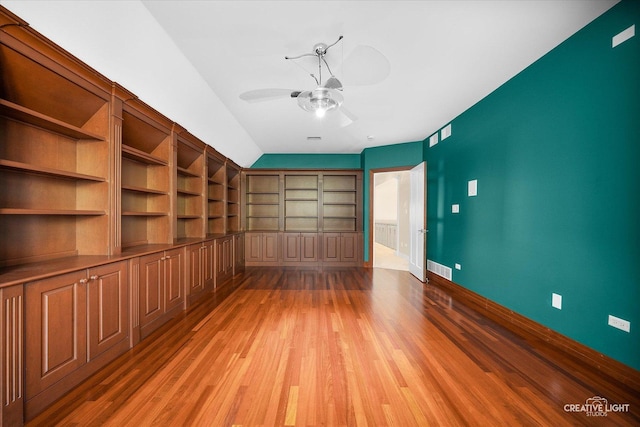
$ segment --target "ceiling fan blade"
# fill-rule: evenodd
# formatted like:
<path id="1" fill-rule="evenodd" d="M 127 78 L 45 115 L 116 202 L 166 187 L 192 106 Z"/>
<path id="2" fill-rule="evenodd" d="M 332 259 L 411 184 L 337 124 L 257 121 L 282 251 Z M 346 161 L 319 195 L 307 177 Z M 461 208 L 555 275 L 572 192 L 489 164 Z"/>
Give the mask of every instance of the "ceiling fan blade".
<path id="1" fill-rule="evenodd" d="M 357 120 L 358 120 L 358 117 L 349 110 L 342 106 L 338 109 L 337 113 L 339 114 L 340 126 L 341 127 L 345 127 L 350 125 Z"/>
<path id="2" fill-rule="evenodd" d="M 353 85 L 355 86 L 372 85 L 380 82 L 387 78 L 390 73 L 390 62 L 381 52 L 371 46 L 363 45 L 359 45 L 350 53 L 344 61 L 342 68 L 342 76 L 347 86 Z"/>
<path id="3" fill-rule="evenodd" d="M 260 102 L 283 98 L 288 98 L 293 96 L 292 94 L 300 91 L 293 90 L 289 89 L 271 88 L 265 89 L 260 89 L 248 91 L 243 93 L 239 95 L 240 99 L 241 99 L 250 103 Z"/>
<path id="4" fill-rule="evenodd" d="M 342 84 L 336 77 L 332 76 L 325 82 L 324 87 L 330 89 L 342 90 L 343 88 Z"/>

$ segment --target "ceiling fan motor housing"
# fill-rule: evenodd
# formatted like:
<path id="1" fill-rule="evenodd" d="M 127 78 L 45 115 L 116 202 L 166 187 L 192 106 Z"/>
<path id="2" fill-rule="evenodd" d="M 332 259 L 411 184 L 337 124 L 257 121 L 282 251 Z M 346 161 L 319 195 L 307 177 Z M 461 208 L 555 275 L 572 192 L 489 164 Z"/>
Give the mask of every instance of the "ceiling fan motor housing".
<path id="1" fill-rule="evenodd" d="M 343 103 L 343 96 L 336 90 L 323 87 L 319 87 L 311 91 L 302 92 L 297 98 L 299 106 L 306 111 L 313 112 L 317 112 L 318 110 L 329 111 L 337 108 Z"/>

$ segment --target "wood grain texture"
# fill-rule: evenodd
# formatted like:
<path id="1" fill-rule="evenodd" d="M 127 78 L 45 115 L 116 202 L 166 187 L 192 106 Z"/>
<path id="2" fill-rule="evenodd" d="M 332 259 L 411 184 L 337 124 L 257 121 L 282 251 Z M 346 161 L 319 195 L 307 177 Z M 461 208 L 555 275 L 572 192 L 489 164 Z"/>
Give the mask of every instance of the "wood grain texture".
<path id="1" fill-rule="evenodd" d="M 547 342 L 525 340 L 461 304 L 440 288 L 420 283 L 406 272 L 378 269 L 280 269 L 250 267 L 166 325 L 34 419 L 29 425 L 118 425 L 299 426 L 552 425 L 638 425 L 640 421 L 640 393 L 609 378 L 601 378 L 587 366 L 549 348 Z M 605 397 L 609 403 L 629 404 L 628 412 L 608 412 L 606 419 L 564 410 L 566 404 L 583 404 L 593 396 Z"/>

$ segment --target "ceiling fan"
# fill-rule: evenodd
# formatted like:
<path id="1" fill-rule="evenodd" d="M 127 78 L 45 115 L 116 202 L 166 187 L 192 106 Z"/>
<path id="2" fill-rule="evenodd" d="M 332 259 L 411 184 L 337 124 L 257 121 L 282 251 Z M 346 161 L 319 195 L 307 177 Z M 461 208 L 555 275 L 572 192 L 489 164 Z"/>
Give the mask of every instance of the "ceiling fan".
<path id="1" fill-rule="evenodd" d="M 342 93 L 343 87 L 342 83 L 333 73 L 325 57 L 328 50 L 343 39 L 342 34 L 335 42 L 329 45 L 320 42 L 314 45 L 311 52 L 291 57 L 286 55 L 285 60 L 296 60 L 305 57 L 317 57 L 318 75 L 310 74 L 317 86 L 314 90 L 307 90 L 275 89 L 276 88 L 252 90 L 241 94 L 240 98 L 250 103 L 264 101 L 286 97 L 295 98 L 299 106 L 305 111 L 312 112 L 318 117 L 323 117 L 327 112 L 339 110 L 346 119 L 347 125 L 356 120 L 356 117 L 342 106 L 344 99 Z M 322 77 L 323 64 L 330 76 L 324 83 Z M 385 73 L 382 78 L 386 77 Z"/>

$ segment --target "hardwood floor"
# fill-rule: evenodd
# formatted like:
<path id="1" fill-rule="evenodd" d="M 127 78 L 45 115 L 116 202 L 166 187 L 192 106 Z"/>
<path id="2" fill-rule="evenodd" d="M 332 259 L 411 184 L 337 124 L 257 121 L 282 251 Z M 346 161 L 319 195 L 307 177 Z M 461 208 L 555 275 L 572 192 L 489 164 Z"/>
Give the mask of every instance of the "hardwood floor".
<path id="1" fill-rule="evenodd" d="M 162 328 L 31 421 L 28 425 L 94 425 L 319 426 L 395 426 L 502 425 L 640 425 L 640 393 L 582 366 L 579 361 L 553 351 L 542 342 L 526 341 L 465 307 L 434 286 L 421 284 L 406 272 L 381 269 L 295 269 L 249 268 L 213 295 Z M 608 412 L 606 418 L 564 409 L 574 409 L 596 396 L 607 398 L 609 404 L 629 404 L 627 412 Z"/>

